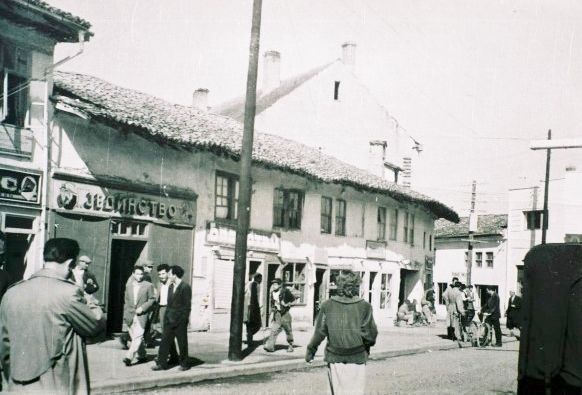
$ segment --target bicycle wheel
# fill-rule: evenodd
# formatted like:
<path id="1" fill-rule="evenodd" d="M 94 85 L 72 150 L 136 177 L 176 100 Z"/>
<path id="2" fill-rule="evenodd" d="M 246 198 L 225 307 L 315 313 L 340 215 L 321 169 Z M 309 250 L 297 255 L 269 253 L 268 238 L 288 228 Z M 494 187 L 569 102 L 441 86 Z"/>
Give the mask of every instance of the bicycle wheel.
<path id="1" fill-rule="evenodd" d="M 478 325 L 477 324 L 476 340 L 477 346 L 480 347 L 484 347 L 490 344 L 491 342 L 492 335 L 491 326 L 486 323 L 482 323 Z"/>
<path id="2" fill-rule="evenodd" d="M 472 321 L 471 321 L 467 328 L 467 332 L 469 336 L 469 340 L 470 342 L 473 347 L 478 347 L 478 335 L 479 327 L 476 322 Z"/>

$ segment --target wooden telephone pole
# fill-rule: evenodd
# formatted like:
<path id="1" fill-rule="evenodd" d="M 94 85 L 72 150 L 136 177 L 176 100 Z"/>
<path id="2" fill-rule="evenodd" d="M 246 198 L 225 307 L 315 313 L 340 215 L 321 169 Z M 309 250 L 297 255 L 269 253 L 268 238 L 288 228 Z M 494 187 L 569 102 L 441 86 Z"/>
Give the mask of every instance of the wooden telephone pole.
<path id="1" fill-rule="evenodd" d="M 233 289 L 231 303 L 231 315 L 228 359 L 232 361 L 240 361 L 242 357 L 242 337 L 246 264 L 247 246 L 247 241 L 250 218 L 251 188 L 251 169 L 256 100 L 257 81 L 260 35 L 262 0 L 253 0 L 253 12 L 247 82 L 243 137 L 241 155 L 240 186 L 238 206 L 238 219 L 235 246 L 235 259 L 233 271 Z"/>
<path id="2" fill-rule="evenodd" d="M 477 216 L 475 212 L 476 194 L 476 182 L 477 181 L 473 180 L 472 184 L 471 205 L 469 217 L 468 252 L 467 264 L 467 268 L 466 285 L 471 285 L 472 266 L 473 256 L 474 233 L 477 228 Z"/>

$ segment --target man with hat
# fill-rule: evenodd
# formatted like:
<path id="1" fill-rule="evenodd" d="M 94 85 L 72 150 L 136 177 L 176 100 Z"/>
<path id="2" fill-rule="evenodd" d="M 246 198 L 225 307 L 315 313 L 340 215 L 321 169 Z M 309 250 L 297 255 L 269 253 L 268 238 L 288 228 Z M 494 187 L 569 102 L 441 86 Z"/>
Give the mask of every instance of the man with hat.
<path id="1" fill-rule="evenodd" d="M 295 298 L 291 291 L 283 284 L 281 278 L 275 278 L 272 282 L 270 293 L 271 317 L 271 332 L 264 347 L 265 351 L 272 352 L 275 350 L 276 339 L 283 329 L 286 334 L 287 341 L 289 345 L 287 351 L 294 352 L 293 345 L 292 320 L 290 312 L 291 305 L 295 299 Z"/>

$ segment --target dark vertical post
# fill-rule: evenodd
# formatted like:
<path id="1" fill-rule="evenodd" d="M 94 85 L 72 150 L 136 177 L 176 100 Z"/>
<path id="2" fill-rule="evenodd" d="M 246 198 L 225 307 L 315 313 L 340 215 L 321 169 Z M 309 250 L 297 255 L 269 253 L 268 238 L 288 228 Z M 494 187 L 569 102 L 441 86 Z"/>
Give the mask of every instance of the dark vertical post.
<path id="1" fill-rule="evenodd" d="M 467 272 L 466 285 L 471 285 L 473 253 L 473 244 L 474 236 L 473 225 L 477 227 L 477 224 L 473 224 L 472 221 L 478 221 L 478 218 L 474 215 L 475 211 L 476 193 L 476 182 L 475 179 L 472 184 L 471 206 L 469 218 L 468 251 L 467 268 Z"/>
<path id="2" fill-rule="evenodd" d="M 247 81 L 244 126 L 241 155 L 240 185 L 238 207 L 238 224 L 236 232 L 235 253 L 235 261 L 233 271 L 233 288 L 231 306 L 231 315 L 228 359 L 232 361 L 238 361 L 242 359 L 242 335 L 246 262 L 247 240 L 250 218 L 251 188 L 251 168 L 256 100 L 258 62 L 259 52 L 262 0 L 253 0 L 253 7 L 251 37 Z"/>
<path id="3" fill-rule="evenodd" d="M 551 148 L 547 149 L 546 167 L 545 182 L 543 214 L 542 237 L 541 244 L 546 244 L 546 237 L 548 226 L 548 198 L 549 188 L 550 166 L 551 152 Z M 551 130 L 552 129 L 548 130 L 548 135 L 547 139 L 551 141 Z"/>

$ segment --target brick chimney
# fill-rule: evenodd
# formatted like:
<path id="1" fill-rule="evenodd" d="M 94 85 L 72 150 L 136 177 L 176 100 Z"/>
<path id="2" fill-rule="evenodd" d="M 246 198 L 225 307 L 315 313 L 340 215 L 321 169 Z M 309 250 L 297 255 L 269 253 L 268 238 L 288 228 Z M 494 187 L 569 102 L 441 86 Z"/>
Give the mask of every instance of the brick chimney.
<path id="1" fill-rule="evenodd" d="M 281 54 L 277 51 L 267 51 L 264 53 L 263 70 L 263 81 L 262 88 L 263 94 L 277 88 L 280 84 L 280 66 Z"/>
<path id="2" fill-rule="evenodd" d="M 209 90 L 205 88 L 199 88 L 194 91 L 192 101 L 192 106 L 202 111 L 207 112 L 208 110 L 208 100 Z"/>
<path id="3" fill-rule="evenodd" d="M 387 142 L 383 140 L 374 140 L 369 142 L 368 170 L 371 173 L 379 177 L 384 178 L 385 174 L 385 164 L 386 154 Z"/>
<path id="4" fill-rule="evenodd" d="M 355 70 L 356 54 L 356 49 L 357 45 L 353 42 L 345 42 L 342 46 L 342 61 L 352 72 Z"/>
<path id="5" fill-rule="evenodd" d="M 402 186 L 406 188 L 410 188 L 411 186 L 412 170 L 412 158 L 410 157 L 403 157 L 403 163 Z"/>

